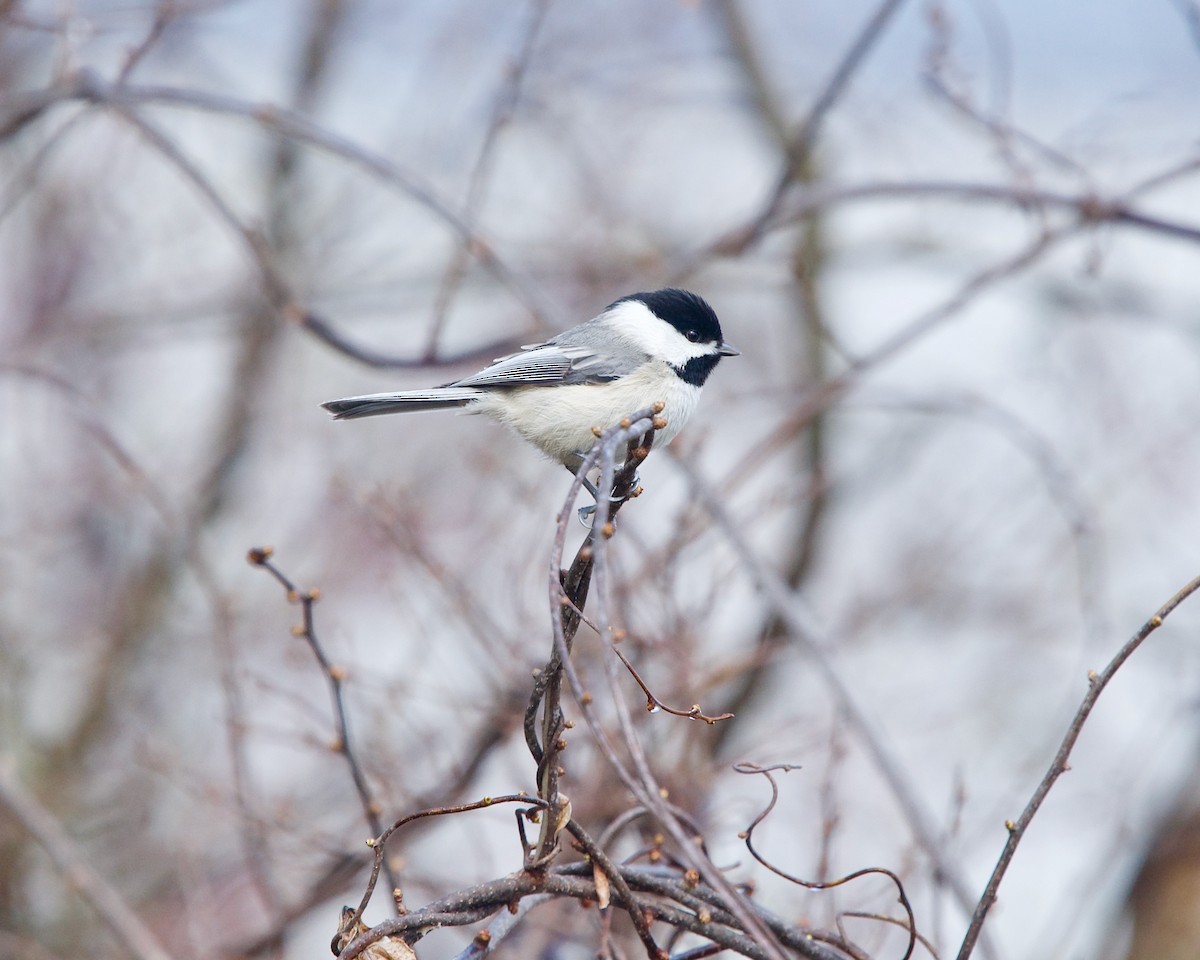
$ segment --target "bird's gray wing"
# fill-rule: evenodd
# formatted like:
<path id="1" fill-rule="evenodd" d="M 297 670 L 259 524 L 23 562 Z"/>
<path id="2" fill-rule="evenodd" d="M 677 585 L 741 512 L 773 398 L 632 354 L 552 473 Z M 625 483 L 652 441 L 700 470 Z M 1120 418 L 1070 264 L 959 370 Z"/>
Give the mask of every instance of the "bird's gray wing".
<path id="1" fill-rule="evenodd" d="M 521 348 L 521 352 L 500 358 L 481 371 L 451 384 L 456 387 L 513 387 L 536 384 L 551 385 L 565 385 L 608 382 L 624 376 L 646 360 L 645 354 L 627 349 L 599 352 L 594 347 L 577 343 L 563 343 L 557 338 L 553 341 Z"/>

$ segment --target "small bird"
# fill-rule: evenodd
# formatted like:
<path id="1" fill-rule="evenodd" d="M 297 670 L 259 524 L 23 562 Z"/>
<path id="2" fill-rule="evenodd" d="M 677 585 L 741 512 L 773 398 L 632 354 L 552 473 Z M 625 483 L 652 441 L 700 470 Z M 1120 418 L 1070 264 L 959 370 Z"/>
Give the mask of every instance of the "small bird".
<path id="1" fill-rule="evenodd" d="M 321 405 L 339 420 L 402 412 L 462 408 L 464 412 L 484 414 L 505 424 L 574 474 L 597 440 L 593 428 L 608 428 L 630 414 L 661 401 L 667 425 L 656 434 L 656 441 L 665 445 L 679 433 L 696 406 L 703 385 L 722 357 L 739 355 L 739 351 L 724 340 L 716 313 L 702 297 L 678 288 L 631 294 L 612 303 L 601 314 L 544 342 L 522 347 L 519 352 L 499 358 L 477 373 L 435 388 L 383 393 L 333 400 Z"/>

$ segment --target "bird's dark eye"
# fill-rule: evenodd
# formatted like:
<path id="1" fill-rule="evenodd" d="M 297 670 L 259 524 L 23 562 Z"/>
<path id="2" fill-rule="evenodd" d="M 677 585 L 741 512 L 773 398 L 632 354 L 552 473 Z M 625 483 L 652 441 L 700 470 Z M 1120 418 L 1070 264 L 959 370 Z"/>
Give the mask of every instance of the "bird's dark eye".
<path id="1" fill-rule="evenodd" d="M 701 335 L 698 330 L 690 329 L 684 332 L 686 339 L 690 342 L 695 343 L 701 341 Z"/>

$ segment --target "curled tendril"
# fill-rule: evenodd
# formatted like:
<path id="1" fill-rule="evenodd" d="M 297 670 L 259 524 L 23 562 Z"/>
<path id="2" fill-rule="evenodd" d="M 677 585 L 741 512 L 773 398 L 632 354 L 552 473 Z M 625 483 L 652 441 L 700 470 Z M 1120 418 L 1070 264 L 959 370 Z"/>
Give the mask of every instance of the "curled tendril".
<path id="1" fill-rule="evenodd" d="M 760 854 L 753 845 L 753 832 L 775 808 L 779 795 L 778 785 L 773 773 L 799 769 L 798 765 L 778 764 L 763 766 L 748 762 L 739 762 L 732 767 L 736 773 L 750 775 L 760 775 L 766 778 L 771 788 L 771 797 L 769 803 L 752 821 L 745 831 L 740 835 L 744 840 L 748 851 L 755 860 L 771 872 L 792 883 L 809 889 L 820 890 L 832 889 L 864 876 L 874 874 L 885 876 L 895 884 L 898 892 L 898 900 L 907 915 L 907 923 L 903 925 L 908 933 L 908 944 L 901 960 L 911 960 L 918 938 L 914 912 L 900 879 L 893 871 L 880 867 L 866 867 L 831 881 L 821 882 L 806 880 L 791 874 L 777 867 Z"/>

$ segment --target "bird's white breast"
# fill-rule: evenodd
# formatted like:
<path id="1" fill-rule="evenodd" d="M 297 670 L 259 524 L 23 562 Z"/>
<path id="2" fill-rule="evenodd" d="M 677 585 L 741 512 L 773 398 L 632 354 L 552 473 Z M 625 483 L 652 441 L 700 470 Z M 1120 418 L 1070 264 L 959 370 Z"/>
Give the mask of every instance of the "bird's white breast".
<path id="1" fill-rule="evenodd" d="M 601 384 L 582 384 L 552 387 L 531 387 L 489 392 L 470 404 L 468 411 L 486 414 L 507 424 L 553 459 L 573 467 L 596 442 L 592 427 L 606 428 L 658 400 L 666 404 L 662 414 L 668 425 L 655 435 L 655 447 L 665 446 L 677 435 L 693 412 L 699 397 L 699 389 L 681 380 L 667 364 L 652 360 L 621 379 Z"/>

